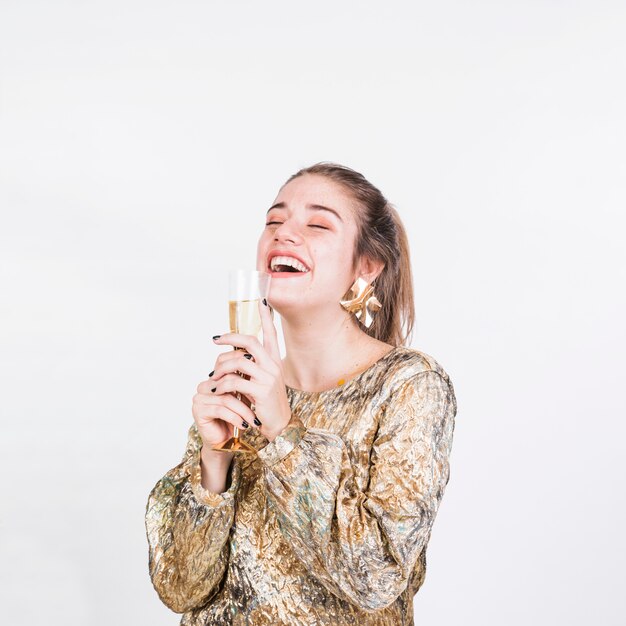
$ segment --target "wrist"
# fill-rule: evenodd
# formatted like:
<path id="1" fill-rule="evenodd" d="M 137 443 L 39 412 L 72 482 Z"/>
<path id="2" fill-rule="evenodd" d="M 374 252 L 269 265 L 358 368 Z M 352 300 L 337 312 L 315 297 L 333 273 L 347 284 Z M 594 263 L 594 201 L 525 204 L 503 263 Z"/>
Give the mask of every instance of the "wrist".
<path id="1" fill-rule="evenodd" d="M 234 455 L 234 452 L 225 452 L 213 450 L 210 444 L 203 443 L 200 454 L 202 465 L 208 468 L 216 468 L 218 469 L 229 466 Z"/>
<path id="2" fill-rule="evenodd" d="M 286 421 L 284 421 L 275 429 L 271 431 L 267 431 L 263 432 L 264 436 L 269 440 L 267 441 L 273 442 L 278 436 L 282 434 L 289 424 L 291 420 L 291 413 Z"/>
<path id="3" fill-rule="evenodd" d="M 210 445 L 203 445 L 200 455 L 200 478 L 202 487 L 209 492 L 220 494 L 226 492 L 230 486 L 230 471 L 232 467 L 231 462 L 234 453 L 230 452 L 221 452 L 212 450 Z"/>

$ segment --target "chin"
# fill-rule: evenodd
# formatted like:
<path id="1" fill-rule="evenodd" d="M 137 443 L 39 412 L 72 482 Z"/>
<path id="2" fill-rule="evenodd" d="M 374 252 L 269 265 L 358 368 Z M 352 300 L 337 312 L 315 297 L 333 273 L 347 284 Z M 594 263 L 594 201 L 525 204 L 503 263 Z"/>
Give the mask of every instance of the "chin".
<path id="1" fill-rule="evenodd" d="M 270 288 L 270 292 L 268 297 L 268 301 L 272 308 L 278 312 L 289 310 L 293 308 L 298 306 L 298 300 L 292 296 L 287 295 L 283 297 L 283 295 L 277 293 Z"/>
<path id="2" fill-rule="evenodd" d="M 300 294 L 291 292 L 292 293 L 286 292 L 281 289 L 275 289 L 271 284 L 268 300 L 273 309 L 282 315 L 293 312 L 302 312 L 306 307 Z"/>

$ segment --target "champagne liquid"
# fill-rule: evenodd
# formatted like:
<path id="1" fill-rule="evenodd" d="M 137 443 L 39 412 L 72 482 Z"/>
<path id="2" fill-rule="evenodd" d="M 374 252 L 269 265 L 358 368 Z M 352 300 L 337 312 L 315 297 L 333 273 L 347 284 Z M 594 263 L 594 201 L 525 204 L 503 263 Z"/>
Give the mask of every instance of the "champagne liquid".
<path id="1" fill-rule="evenodd" d="M 259 299 L 254 300 L 234 301 L 229 301 L 229 317 L 230 331 L 232 332 L 259 337 L 262 329 L 262 324 L 259 311 Z M 236 397 L 250 407 L 251 404 L 248 398 L 236 392 Z M 248 376 L 240 374 L 244 379 L 249 380 Z M 243 348 L 235 347 L 235 350 L 246 350 Z"/>
<path id="2" fill-rule="evenodd" d="M 254 300 L 234 301 L 229 301 L 229 317 L 230 331 L 236 333 L 251 335 L 259 338 L 262 330 L 262 325 L 259 310 L 259 299 Z"/>

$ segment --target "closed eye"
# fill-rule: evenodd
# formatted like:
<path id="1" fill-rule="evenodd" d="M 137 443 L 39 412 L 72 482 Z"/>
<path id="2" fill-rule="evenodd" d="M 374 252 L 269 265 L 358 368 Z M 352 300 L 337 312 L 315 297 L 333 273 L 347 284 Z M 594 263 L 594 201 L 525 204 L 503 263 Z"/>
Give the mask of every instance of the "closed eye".
<path id="1" fill-rule="evenodd" d="M 312 225 L 308 225 L 313 228 L 317 228 L 325 230 L 330 230 L 326 227 L 321 225 L 310 224 Z M 275 224 L 282 224 L 282 222 L 276 221 L 269 221 L 271 222 L 267 222 L 266 225 L 267 226 Z"/>

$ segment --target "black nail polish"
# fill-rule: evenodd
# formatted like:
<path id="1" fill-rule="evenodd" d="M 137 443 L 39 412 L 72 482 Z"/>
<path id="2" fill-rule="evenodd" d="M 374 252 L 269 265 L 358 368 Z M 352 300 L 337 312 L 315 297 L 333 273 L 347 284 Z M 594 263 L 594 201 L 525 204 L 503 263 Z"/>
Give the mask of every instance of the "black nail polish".
<path id="1" fill-rule="evenodd" d="M 248 353 L 246 353 L 245 355 L 244 353 L 244 358 L 251 359 L 252 359 L 252 355 Z"/>
<path id="2" fill-rule="evenodd" d="M 211 377 L 212 377 L 212 376 L 214 373 L 214 371 L 211 371 L 208 376 Z"/>
<path id="3" fill-rule="evenodd" d="M 213 335 L 213 340 L 216 340 L 220 338 L 222 336 L 220 335 L 215 335 L 214 337 Z"/>
<path id="4" fill-rule="evenodd" d="M 263 303 L 266 307 L 268 304 L 266 298 L 263 299 Z"/>
<path id="5" fill-rule="evenodd" d="M 248 428 L 249 426 L 249 424 L 244 420 L 243 419 L 242 424 L 243 428 Z"/>
<path id="6" fill-rule="evenodd" d="M 254 420 L 255 425 L 260 426 L 263 424 L 257 419 L 259 418 L 255 417 Z"/>
<path id="7" fill-rule="evenodd" d="M 217 391 L 216 390 L 216 387 L 215 387 L 210 390 L 213 392 Z"/>

